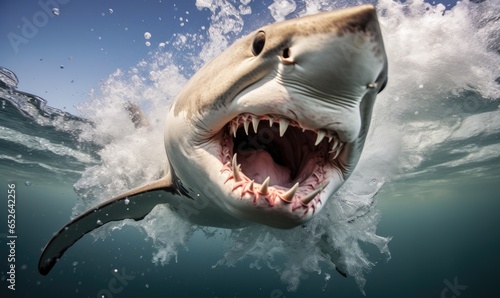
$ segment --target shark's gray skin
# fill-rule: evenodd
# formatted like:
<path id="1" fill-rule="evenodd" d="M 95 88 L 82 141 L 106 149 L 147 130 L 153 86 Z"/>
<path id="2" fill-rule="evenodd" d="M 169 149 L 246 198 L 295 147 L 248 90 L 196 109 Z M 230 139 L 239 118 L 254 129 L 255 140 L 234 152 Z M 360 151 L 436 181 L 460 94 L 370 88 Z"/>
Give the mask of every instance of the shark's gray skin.
<path id="1" fill-rule="evenodd" d="M 238 40 L 220 55 L 204 66 L 191 78 L 175 100 L 166 119 L 165 145 L 168 162 L 163 178 L 120 195 L 78 216 L 60 230 L 47 244 L 39 260 L 39 272 L 45 276 L 68 248 L 85 234 L 108 222 L 129 219 L 141 220 L 158 204 L 166 204 L 180 216 L 195 224 L 226 228 L 239 228 L 254 223 L 286 229 L 302 225 L 313 218 L 351 174 L 360 157 L 368 130 L 375 98 L 387 83 L 387 60 L 375 8 L 369 4 L 290 20 L 266 26 Z"/>

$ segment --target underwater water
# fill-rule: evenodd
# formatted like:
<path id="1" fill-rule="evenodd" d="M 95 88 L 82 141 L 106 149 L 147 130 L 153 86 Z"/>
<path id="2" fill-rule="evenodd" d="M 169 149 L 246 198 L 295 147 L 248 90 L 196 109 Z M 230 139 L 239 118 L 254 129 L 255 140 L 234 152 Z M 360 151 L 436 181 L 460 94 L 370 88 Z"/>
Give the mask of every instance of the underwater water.
<path id="1" fill-rule="evenodd" d="M 269 22 L 361 3 L 350 1 L 271 1 L 265 3 L 221 1 L 195 1 L 198 8 L 210 11 L 209 28 L 203 33 L 180 33 L 129 69 L 116 69 L 71 113 L 50 107 L 50 98 L 42 98 L 16 89 L 17 77 L 5 69 L 0 69 L 0 192 L 1 196 L 0 233 L 0 297 L 226 297 L 494 297 L 499 296 L 500 264 L 500 55 L 500 5 L 495 1 L 460 2 L 451 8 L 416 0 L 404 3 L 382 0 L 376 3 L 389 62 L 389 84 L 377 98 L 369 136 L 357 170 L 318 216 L 304 227 L 288 230 L 278 230 L 262 226 L 231 230 L 198 227 L 184 222 L 163 206 L 159 206 L 143 220 L 108 224 L 83 238 L 70 248 L 47 276 L 38 274 L 37 263 L 42 249 L 52 235 L 74 216 L 117 194 L 155 178 L 164 166 L 163 121 L 171 101 L 192 73 L 236 38 Z M 315 244 L 324 233 L 332 239 L 332 245 L 346 257 L 348 277 L 344 278 L 335 271 L 335 266 Z M 9 191 L 15 194 L 15 291 L 9 289 L 11 241 L 7 219 Z M 136 128 L 124 106 L 128 102 L 143 109 L 150 126 Z M 251 13 L 263 5 L 266 13 Z"/>

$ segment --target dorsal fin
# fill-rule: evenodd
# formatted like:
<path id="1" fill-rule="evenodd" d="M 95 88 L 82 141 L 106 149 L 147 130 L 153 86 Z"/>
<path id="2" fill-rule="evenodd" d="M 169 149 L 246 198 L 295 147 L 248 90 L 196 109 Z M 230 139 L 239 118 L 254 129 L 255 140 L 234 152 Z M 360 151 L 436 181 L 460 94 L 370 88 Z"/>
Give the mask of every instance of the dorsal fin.
<path id="1" fill-rule="evenodd" d="M 153 182 L 131 190 L 105 202 L 81 214 L 72 220 L 57 232 L 47 244 L 44 249 L 40 257 L 38 266 L 39 272 L 43 275 L 47 275 L 59 259 L 69 247 L 86 234 L 99 227 L 109 222 L 127 219 L 141 220 L 158 204 L 168 203 L 175 194 L 179 194 L 176 188 L 172 183 L 171 175 L 166 176 Z"/>

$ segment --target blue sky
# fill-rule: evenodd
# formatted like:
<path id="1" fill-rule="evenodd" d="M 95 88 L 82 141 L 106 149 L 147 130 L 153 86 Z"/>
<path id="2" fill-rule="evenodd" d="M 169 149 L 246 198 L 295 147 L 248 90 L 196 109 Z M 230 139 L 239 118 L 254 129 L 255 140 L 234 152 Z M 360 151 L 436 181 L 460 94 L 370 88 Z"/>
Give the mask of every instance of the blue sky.
<path id="1" fill-rule="evenodd" d="M 17 74 L 20 82 L 19 89 L 42 97 L 49 101 L 49 105 L 74 113 L 73 104 L 84 101 L 90 89 L 98 89 L 100 81 L 105 79 L 118 68 L 126 70 L 135 65 L 141 60 L 148 58 L 149 53 L 157 49 L 160 42 L 170 41 L 174 33 L 187 33 L 204 32 L 202 26 L 208 28 L 210 13 L 207 9 L 199 11 L 195 5 L 195 0 L 157 0 L 153 1 L 141 0 L 33 0 L 2 0 L 0 4 L 0 65 L 9 68 Z M 272 0 L 253 0 L 251 5 L 254 14 L 267 9 Z M 144 32 L 151 32 L 151 46 L 145 46 Z M 55 7 L 59 7 L 59 15 L 55 16 L 50 10 Z M 438 1 L 456 3 L 451 0 Z"/>
<path id="2" fill-rule="evenodd" d="M 0 65 L 9 68 L 17 74 L 20 81 L 19 89 L 42 97 L 48 100 L 50 105 L 72 112 L 73 103 L 83 101 L 91 88 L 98 89 L 99 81 L 104 79 L 118 68 L 127 69 L 148 56 L 148 52 L 156 49 L 159 42 L 169 40 L 175 32 L 199 30 L 203 24 L 208 24 L 209 11 L 199 12 L 192 1 L 148 1 L 116 0 L 94 1 L 66 0 L 46 0 L 34 1 L 2 0 L 0 6 Z M 151 47 L 145 46 L 144 32 L 151 32 Z M 59 9 L 59 16 L 54 16 L 50 11 L 56 4 Z M 181 26 L 180 16 L 185 24 Z M 47 4 L 39 6 L 39 2 Z M 186 11 L 192 14 L 187 16 Z"/>

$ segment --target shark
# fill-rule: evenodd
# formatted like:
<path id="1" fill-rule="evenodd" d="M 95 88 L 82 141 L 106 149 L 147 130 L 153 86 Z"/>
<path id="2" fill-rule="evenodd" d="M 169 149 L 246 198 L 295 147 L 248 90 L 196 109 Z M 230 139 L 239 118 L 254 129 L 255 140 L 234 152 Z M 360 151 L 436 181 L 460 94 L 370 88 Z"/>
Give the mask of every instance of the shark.
<path id="1" fill-rule="evenodd" d="M 236 41 L 223 52 L 200 68 L 190 79 L 174 99 L 165 121 L 164 140 L 167 162 L 163 175 L 160 179 L 121 194 L 77 216 L 54 234 L 41 253 L 38 268 L 41 275 L 47 275 L 68 248 L 86 234 L 110 222 L 128 219 L 141 220 L 160 204 L 165 204 L 178 216 L 196 225 L 235 229 L 254 224 L 259 224 L 281 229 L 290 229 L 303 225 L 314 218 L 349 177 L 359 161 L 369 129 L 372 111 L 377 95 L 387 84 L 388 63 L 375 7 L 371 5 L 361 5 L 312 15 L 267 25 Z M 333 256 L 335 250 L 325 247 Z"/>

